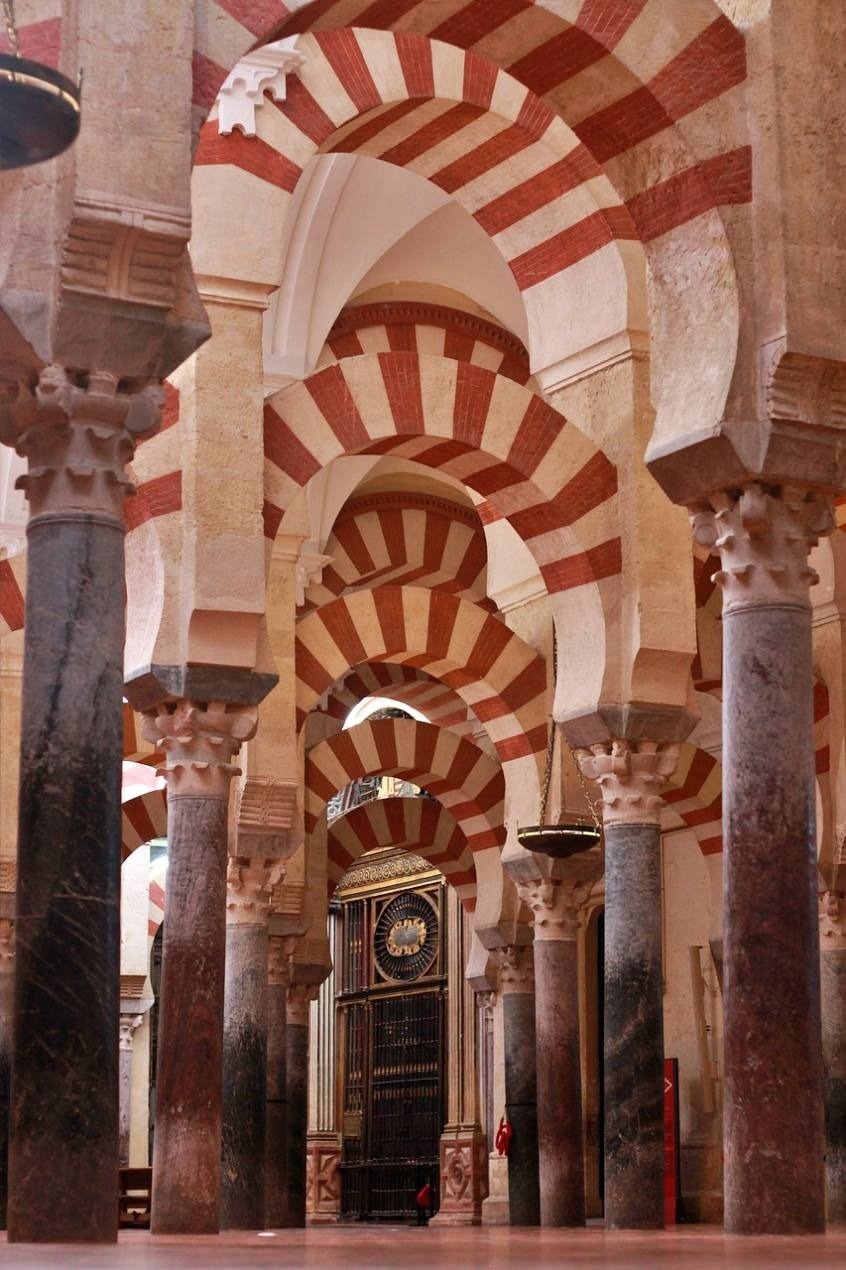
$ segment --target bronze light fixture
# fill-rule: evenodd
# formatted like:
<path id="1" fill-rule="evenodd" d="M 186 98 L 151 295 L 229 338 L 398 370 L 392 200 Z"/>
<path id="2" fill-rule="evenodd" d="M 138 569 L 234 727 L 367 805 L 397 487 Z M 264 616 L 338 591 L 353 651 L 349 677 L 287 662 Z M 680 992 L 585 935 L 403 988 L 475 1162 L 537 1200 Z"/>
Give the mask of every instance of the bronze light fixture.
<path id="1" fill-rule="evenodd" d="M 52 68 L 20 56 L 12 0 L 0 0 L 12 53 L 0 53 L 0 169 L 9 170 L 43 162 L 60 154 L 72 144 L 78 135 L 80 123 L 80 88 L 65 76 Z"/>
<path id="2" fill-rule="evenodd" d="M 546 823 L 548 800 L 555 746 L 556 726 L 553 718 L 550 718 L 544 777 L 538 814 L 539 824 L 517 828 L 517 840 L 523 848 L 558 859 L 566 858 L 590 849 L 600 843 L 601 829 L 598 815 L 577 762 L 573 756 L 588 814 L 569 814 L 567 819 L 557 824 Z M 553 665 L 557 668 L 557 643 L 553 627 Z"/>

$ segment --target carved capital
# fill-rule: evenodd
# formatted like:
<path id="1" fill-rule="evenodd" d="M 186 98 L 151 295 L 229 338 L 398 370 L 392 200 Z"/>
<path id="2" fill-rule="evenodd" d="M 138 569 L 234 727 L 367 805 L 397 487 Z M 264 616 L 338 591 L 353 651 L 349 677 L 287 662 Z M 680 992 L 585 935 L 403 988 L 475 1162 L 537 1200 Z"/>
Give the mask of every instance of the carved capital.
<path id="1" fill-rule="evenodd" d="M 119 1050 L 132 1051 L 134 1034 L 143 1021 L 143 1015 L 139 1014 L 121 1013 L 120 1017 L 119 1034 Z"/>
<path id="2" fill-rule="evenodd" d="M 819 539 L 834 529 L 832 499 L 799 486 L 772 486 L 751 482 L 739 489 L 716 492 L 707 501 L 691 505 L 690 511 L 694 537 L 699 544 L 719 553 L 722 567 L 712 578 L 723 590 L 723 612 L 744 606 L 775 605 L 810 608 L 810 587 L 818 581 L 818 576 L 808 563 L 809 552 Z"/>
<path id="3" fill-rule="evenodd" d="M 254 136 L 256 131 L 256 110 L 263 105 L 266 94 L 278 103 L 286 100 L 286 75 L 298 70 L 306 60 L 304 54 L 294 47 L 299 36 L 290 37 L 264 45 L 248 53 L 234 68 L 223 82 L 217 99 L 218 111 L 218 130 L 221 135 L 227 135 L 237 129 L 247 136 Z"/>
<path id="4" fill-rule="evenodd" d="M 168 784 L 168 798 L 185 797 L 205 797 L 227 800 L 231 778 L 241 772 L 231 761 L 243 743 L 254 735 L 257 725 L 257 708 L 215 701 L 198 703 L 187 700 L 160 703 L 155 711 L 145 713 L 142 725 L 143 737 L 166 752 L 166 765 L 163 774 Z"/>
<path id="5" fill-rule="evenodd" d="M 294 826 L 298 783 L 297 779 L 280 779 L 264 776 L 249 776 L 239 791 L 236 820 L 239 855 L 258 856 L 262 855 L 286 858 L 294 852 L 298 844 L 297 836 L 291 832 Z"/>
<path id="6" fill-rule="evenodd" d="M 533 911 L 534 940 L 558 941 L 575 939 L 578 931 L 580 910 L 591 894 L 593 883 L 545 878 L 517 883 L 519 899 Z"/>
<path id="7" fill-rule="evenodd" d="M 285 863 L 277 858 L 245 857 L 229 857 L 227 871 L 227 922 L 231 925 L 267 925 L 273 888 L 285 874 Z"/>
<path id="8" fill-rule="evenodd" d="M 15 953 L 14 938 L 14 920 L 7 917 L 0 917 L 0 974 L 13 974 Z"/>
<path id="9" fill-rule="evenodd" d="M 22 382 L 0 402 L 0 438 L 28 460 L 28 472 L 17 479 L 16 487 L 24 489 L 31 515 L 82 513 L 112 518 L 123 524 L 123 501 L 134 489 L 125 472 L 139 438 L 153 433 L 159 425 L 163 393 L 160 383 L 151 383 L 133 393 L 120 390 L 118 378 L 104 371 L 74 376 L 60 366 L 44 367 L 34 388 Z"/>
<path id="10" fill-rule="evenodd" d="M 311 1002 L 317 999 L 318 991 L 318 986 L 313 984 L 291 984 L 288 990 L 287 1015 L 287 1022 L 292 1025 L 307 1025 L 309 1020 L 310 1006 Z"/>
<path id="11" fill-rule="evenodd" d="M 296 942 L 294 936 L 270 936 L 268 943 L 268 984 L 274 986 L 289 987 L 291 976 L 291 959 Z"/>
<path id="12" fill-rule="evenodd" d="M 499 972 L 499 989 L 502 995 L 534 992 L 534 967 L 533 950 L 531 945 L 510 945 L 493 950 L 491 955 Z"/>
<path id="13" fill-rule="evenodd" d="M 664 803 L 660 793 L 661 788 L 675 768 L 679 750 L 678 744 L 661 744 L 646 740 L 632 741 L 622 738 L 609 740 L 575 752 L 582 774 L 600 786 L 604 825 L 606 829 L 621 824 L 658 825 Z"/>
<path id="14" fill-rule="evenodd" d="M 822 954 L 832 951 L 846 950 L 846 892 L 826 891 L 819 896 L 820 946 Z"/>

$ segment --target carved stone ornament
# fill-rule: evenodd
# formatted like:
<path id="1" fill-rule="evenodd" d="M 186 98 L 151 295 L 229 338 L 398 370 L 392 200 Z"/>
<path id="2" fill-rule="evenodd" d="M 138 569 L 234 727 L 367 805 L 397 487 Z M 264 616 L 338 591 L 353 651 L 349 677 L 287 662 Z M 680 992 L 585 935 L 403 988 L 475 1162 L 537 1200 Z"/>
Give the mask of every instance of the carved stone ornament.
<path id="1" fill-rule="evenodd" d="M 221 135 L 227 135 L 237 129 L 247 136 L 254 136 L 256 132 L 256 109 L 263 105 L 266 94 L 278 103 L 286 100 L 286 76 L 300 68 L 305 60 L 304 54 L 295 49 L 299 35 L 267 44 L 248 53 L 233 69 L 222 84 L 217 100 L 218 110 L 218 130 Z"/>
<path id="2" fill-rule="evenodd" d="M 273 888 L 285 874 L 285 863 L 277 858 L 245 857 L 229 857 L 227 868 L 227 924 L 232 925 L 267 925 Z"/>
<path id="3" fill-rule="evenodd" d="M 521 901 L 529 907 L 533 914 L 534 939 L 539 940 L 559 941 L 576 939 L 579 927 L 580 911 L 593 890 L 593 882 L 572 882 L 549 878 L 517 883 L 517 890 Z"/>
<path id="4" fill-rule="evenodd" d="M 846 950 L 846 892 L 824 891 L 819 898 L 820 932 L 820 948 L 823 955 L 831 951 Z"/>
<path id="5" fill-rule="evenodd" d="M 304 1026 L 308 1024 L 311 1002 L 317 999 L 318 991 L 317 985 L 308 984 L 293 984 L 288 988 L 287 1021 L 289 1025 Z"/>
<path id="6" fill-rule="evenodd" d="M 433 866 L 423 858 L 413 853 L 408 853 L 399 857 L 380 863 L 361 865 L 348 870 L 339 882 L 337 890 L 343 891 L 393 879 L 409 877 L 419 874 L 432 872 Z"/>
<path id="7" fill-rule="evenodd" d="M 160 383 L 150 383 L 135 393 L 120 391 L 118 378 L 106 372 L 92 372 L 85 376 L 72 376 L 59 365 L 44 368 L 34 389 L 23 383 L 0 401 L 0 438 L 28 460 L 28 472 L 17 479 L 16 488 L 22 488 L 28 501 L 30 517 L 46 514 L 75 512 L 107 517 L 123 524 L 123 501 L 134 490 L 124 468 L 133 457 L 136 442 L 159 427 L 163 392 Z"/>
<path id="8" fill-rule="evenodd" d="M 168 784 L 168 797 L 205 797 L 228 800 L 230 780 L 241 771 L 230 761 L 238 752 L 242 743 L 250 739 L 256 731 L 258 714 L 257 708 L 218 702 L 196 703 L 185 699 L 161 703 L 154 712 L 145 713 L 142 725 L 143 737 L 166 751 L 166 767 L 162 773 Z"/>
<path id="9" fill-rule="evenodd" d="M 239 855 L 251 856 L 268 855 L 286 857 L 294 852 L 298 844 L 296 836 L 291 833 L 295 821 L 298 783 L 297 779 L 283 779 L 261 776 L 249 776 L 239 791 L 236 817 Z"/>
<path id="10" fill-rule="evenodd" d="M 295 936 L 270 936 L 268 943 L 268 984 L 274 986 L 289 987 L 291 974 L 291 957 L 294 951 L 295 941 Z"/>
<path id="11" fill-rule="evenodd" d="M 14 920 L 6 917 L 0 917 L 0 974 L 12 974 L 14 967 L 14 956 L 15 952 L 14 941 Z"/>
<path id="12" fill-rule="evenodd" d="M 143 1023 L 143 1014 L 135 1014 L 121 1013 L 120 1017 L 119 1034 L 119 1050 L 131 1051 L 133 1047 L 133 1042 L 134 1034 L 137 1029 Z"/>
<path id="13" fill-rule="evenodd" d="M 323 569 L 332 562 L 333 556 L 301 548 L 295 566 L 295 599 L 296 607 L 301 607 L 305 604 L 306 594 L 309 587 L 313 585 L 319 585 L 322 581 Z"/>
<path id="14" fill-rule="evenodd" d="M 689 507 L 694 538 L 700 545 L 719 552 L 722 568 L 712 578 L 723 590 L 723 612 L 744 606 L 773 605 L 810 608 L 810 587 L 818 581 L 818 576 L 808 563 L 809 550 L 835 527 L 831 498 L 798 486 L 768 486 L 752 481 L 741 489 L 716 492 L 708 500 Z"/>
<path id="15" fill-rule="evenodd" d="M 605 829 L 619 825 L 659 825 L 661 810 L 665 803 L 659 791 L 675 768 L 679 750 L 678 744 L 661 744 L 647 740 L 633 741 L 614 737 L 610 742 L 603 742 L 575 752 L 583 776 L 599 784 Z"/>
<path id="16" fill-rule="evenodd" d="M 799 353 L 786 352 L 779 346 L 769 372 L 766 390 L 768 413 L 772 418 L 806 423 L 816 426 L 846 429 L 846 365 L 842 362 Z"/>
<path id="17" fill-rule="evenodd" d="M 534 967 L 533 950 L 531 945 L 510 945 L 493 950 L 491 956 L 499 971 L 499 991 L 504 995 L 511 993 L 534 993 Z"/>
<path id="18" fill-rule="evenodd" d="M 339 1210 L 341 1195 L 341 1177 L 340 1173 L 341 1151 L 338 1142 L 330 1143 L 309 1140 L 307 1151 L 307 1194 L 309 1198 L 308 1210 L 311 1214 L 328 1213 L 336 1214 Z"/>

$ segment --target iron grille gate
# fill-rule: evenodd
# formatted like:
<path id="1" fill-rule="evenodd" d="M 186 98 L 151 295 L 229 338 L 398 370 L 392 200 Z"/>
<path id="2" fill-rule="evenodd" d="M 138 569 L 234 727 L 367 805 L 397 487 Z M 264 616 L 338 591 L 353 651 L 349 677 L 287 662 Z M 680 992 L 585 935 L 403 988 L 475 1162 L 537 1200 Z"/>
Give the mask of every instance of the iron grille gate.
<path id="1" fill-rule="evenodd" d="M 380 997 L 345 1007 L 345 1072 L 344 1158 L 341 1165 L 343 1215 L 359 1218 L 401 1218 L 414 1212 L 414 1196 L 426 1180 L 430 1182 L 437 1207 L 439 1138 L 443 1122 L 442 1053 L 443 1019 L 443 991 L 439 989 Z"/>

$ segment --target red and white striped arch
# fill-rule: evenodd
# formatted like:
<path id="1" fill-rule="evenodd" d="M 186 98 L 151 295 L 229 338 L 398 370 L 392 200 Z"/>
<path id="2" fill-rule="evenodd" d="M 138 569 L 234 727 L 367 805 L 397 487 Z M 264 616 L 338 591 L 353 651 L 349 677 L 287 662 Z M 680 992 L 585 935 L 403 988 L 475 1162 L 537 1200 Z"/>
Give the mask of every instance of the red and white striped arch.
<path id="1" fill-rule="evenodd" d="M 498 619 L 487 614 L 477 606 L 444 593 L 413 587 L 385 586 L 344 596 L 313 612 L 298 623 L 296 642 L 297 715 L 300 726 L 323 695 L 351 669 L 365 662 L 387 661 L 419 667 L 457 692 L 483 724 L 502 762 L 543 754 L 546 741 L 546 665 L 541 657 Z"/>
<path id="2" fill-rule="evenodd" d="M 496 608 L 486 595 L 487 549 L 482 523 L 471 509 L 441 498 L 404 492 L 395 494 L 379 493 L 348 501 L 337 519 L 324 551 L 333 561 L 322 570 L 322 580 L 306 589 L 305 612 L 356 589 L 377 584 L 416 585 L 446 591 L 492 611 Z"/>
<path id="3" fill-rule="evenodd" d="M 487 369 L 445 358 L 398 352 L 348 358 L 274 394 L 265 407 L 265 498 L 273 531 L 300 489 L 324 466 L 344 453 L 391 453 L 451 474 L 483 496 L 507 518 L 534 555 L 550 593 L 598 582 L 601 601 L 614 608 L 617 576 L 622 568 L 616 469 L 600 449 L 537 394 Z"/>
<path id="4" fill-rule="evenodd" d="M 331 896 L 344 874 L 366 852 L 382 847 L 392 847 L 415 852 L 441 871 L 445 878 L 456 890 L 459 899 L 471 912 L 476 905 L 476 874 L 473 857 L 464 834 L 452 815 L 437 798 L 393 797 L 375 800 L 352 809 L 331 823 L 328 833 L 328 889 Z"/>
<path id="5" fill-rule="evenodd" d="M 447 307 L 413 302 L 380 302 L 363 305 L 354 305 L 343 310 L 332 329 L 317 364 L 316 370 L 350 356 L 402 351 L 448 357 L 484 367 L 524 385 L 531 379 L 527 352 L 517 338 L 499 327 L 472 314 Z"/>
<path id="6" fill-rule="evenodd" d="M 712 755 L 690 743 L 681 744 L 676 770 L 669 781 L 663 796 L 667 806 L 662 816 L 662 829 L 667 830 L 684 826 L 692 830 L 696 837 L 703 855 L 718 854 L 723 850 L 722 827 L 722 767 Z"/>
<path id="7" fill-rule="evenodd" d="M 167 834 L 167 808 L 166 789 L 154 789 L 122 803 L 122 858 L 124 859 L 138 847 L 156 838 L 165 838 Z"/>

